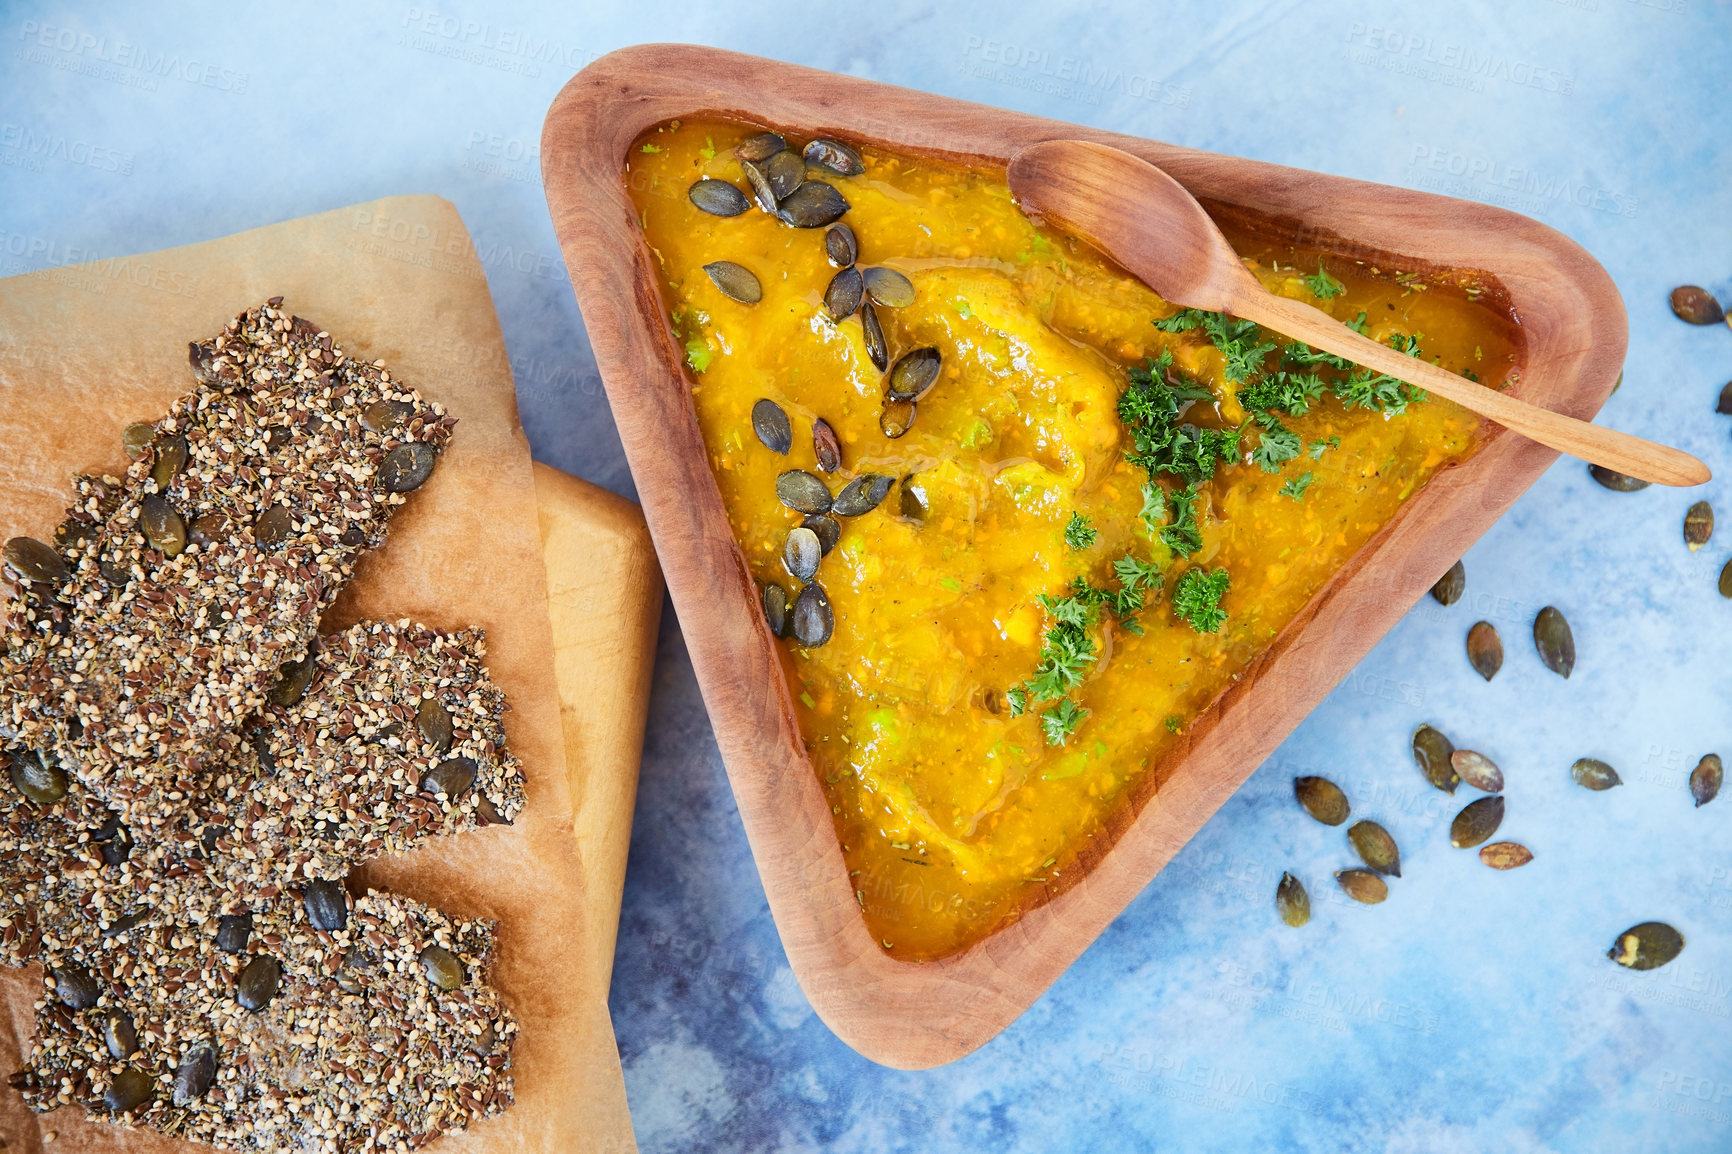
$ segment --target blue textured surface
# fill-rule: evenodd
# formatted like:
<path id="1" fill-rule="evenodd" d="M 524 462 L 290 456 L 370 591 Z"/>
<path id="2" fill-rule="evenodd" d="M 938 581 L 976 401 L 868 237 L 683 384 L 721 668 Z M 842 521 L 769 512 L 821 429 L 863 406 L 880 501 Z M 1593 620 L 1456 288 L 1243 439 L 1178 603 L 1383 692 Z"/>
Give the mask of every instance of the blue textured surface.
<path id="1" fill-rule="evenodd" d="M 829 1035 L 793 982 L 763 899 L 673 614 L 664 621 L 612 1000 L 636 1125 L 644 1150 L 1251 1150 L 1728 1150 L 1732 1135 L 1732 796 L 1693 811 L 1683 779 L 1704 751 L 1732 752 L 1724 643 L 1732 607 L 1714 592 L 1726 538 L 1691 556 L 1679 528 L 1693 493 L 1607 493 L 1567 460 L 1554 467 L 1470 553 L 1464 603 L 1417 606 L 1028 1015 L 980 1052 L 944 1070 L 908 1075 L 871 1066 Z M 1732 331 L 1682 326 L 1664 303 L 1674 283 L 1697 282 L 1732 300 L 1732 8 L 1723 0 L 1479 0 L 1465 4 L 1133 3 L 1025 5 L 635 3 L 622 11 L 472 2 L 460 5 L 295 5 L 0 4 L 0 274 L 187 243 L 387 194 L 436 191 L 456 202 L 480 249 L 516 370 L 525 423 L 540 458 L 628 494 L 631 485 L 543 204 L 535 152 L 545 108 L 571 71 L 616 46 L 662 38 L 704 42 L 1199 147 L 1500 203 L 1561 228 L 1607 265 L 1630 307 L 1631 369 L 1600 420 L 1682 445 L 1726 473 L 1730 421 L 1712 410 L 1732 366 Z M 1501 875 L 1446 845 L 1452 800 L 1424 786 L 1406 756 L 1407 733 L 1423 719 L 1496 758 L 1509 776 L 1507 835 L 1535 848 L 1534 865 Z M 1350 857 L 1341 835 L 1296 813 L 1289 779 L 1303 769 L 1329 773 L 1402 843 L 1406 874 L 1380 908 L 1347 905 L 1327 878 Z M 1602 956 L 1617 931 L 1649 917 L 1673 921 L 1690 940 L 1678 962 L 1646 976 L 1621 971 Z M 1581 659 L 1568 683 L 1541 669 L 1526 639 L 1533 612 L 1552 602 L 1574 622 Z M 1495 682 L 1481 683 L 1461 654 L 1466 626 L 1481 616 L 1498 624 L 1510 656 Z M 1283 868 L 1310 883 L 1316 916 L 1302 932 L 1277 923 L 1271 893 Z M 1595 795 L 1569 784 L 1567 765 L 1586 754 L 1618 765 L 1627 785 Z"/>

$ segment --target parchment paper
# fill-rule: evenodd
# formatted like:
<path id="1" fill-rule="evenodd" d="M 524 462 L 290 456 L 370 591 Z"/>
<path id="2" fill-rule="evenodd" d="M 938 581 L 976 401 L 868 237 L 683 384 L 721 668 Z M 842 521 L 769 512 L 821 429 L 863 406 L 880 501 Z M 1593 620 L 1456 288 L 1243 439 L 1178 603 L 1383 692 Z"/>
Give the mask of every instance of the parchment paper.
<path id="1" fill-rule="evenodd" d="M 508 695 L 507 739 L 526 767 L 529 803 L 519 822 L 440 840 L 409 855 L 364 866 L 362 880 L 465 916 L 486 916 L 501 923 L 493 980 L 522 1025 L 514 1056 L 517 1103 L 503 1114 L 441 1139 L 435 1151 L 634 1151 L 620 1066 L 584 916 L 585 883 L 576 844 L 555 681 L 545 573 L 528 444 L 518 422 L 511 374 L 482 270 L 454 206 L 435 196 L 390 198 L 178 249 L 0 280 L 0 537 L 23 533 L 47 539 L 62 515 L 72 471 L 121 471 L 120 431 L 129 421 L 153 419 L 191 385 L 186 342 L 214 334 L 232 315 L 275 294 L 293 312 L 329 329 L 351 355 L 377 358 L 459 419 L 451 446 L 431 480 L 392 521 L 387 548 L 368 557 L 323 626 L 328 632 L 366 616 L 487 629 L 489 670 Z M 15 1093 L 0 1086 L 0 1129 L 8 1151 L 38 1151 L 53 1131 L 51 1151 L 193 1151 L 203 1147 L 84 1121 L 72 1109 L 34 1116 Z M 17 1069 L 29 1049 L 40 970 L 0 970 L 0 1073 Z"/>

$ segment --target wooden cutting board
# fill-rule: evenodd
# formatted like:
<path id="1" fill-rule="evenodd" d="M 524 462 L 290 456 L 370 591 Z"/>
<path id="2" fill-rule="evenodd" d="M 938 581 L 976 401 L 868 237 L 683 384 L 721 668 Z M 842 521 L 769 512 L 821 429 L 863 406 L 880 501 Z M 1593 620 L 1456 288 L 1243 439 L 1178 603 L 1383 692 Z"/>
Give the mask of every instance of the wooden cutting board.
<path id="1" fill-rule="evenodd" d="M 433 1145 L 434 1151 L 636 1150 L 606 1002 L 661 591 L 659 574 L 637 506 L 532 461 L 517 415 L 510 367 L 482 269 L 454 206 L 435 196 L 393 197 L 187 247 L 0 280 L 0 535 L 50 536 L 74 471 L 119 471 L 122 424 L 158 415 L 192 384 L 185 342 L 215 332 L 228 317 L 279 292 L 289 308 L 325 324 L 353 355 L 379 359 L 458 417 L 457 433 L 434 476 L 393 521 L 388 546 L 366 558 L 323 624 L 328 631 L 362 617 L 411 617 L 439 627 L 480 626 L 488 630 L 488 669 L 510 698 L 507 738 L 524 763 L 530 803 L 516 823 L 435 840 L 407 854 L 365 864 L 358 880 L 501 925 L 494 981 L 522 1024 L 514 1060 L 517 1105 Z M 33 1116 L 16 1093 L 0 1086 L 0 1151 L 76 1150 L 140 1154 L 199 1149 L 155 1134 L 87 1123 L 73 1109 Z M 0 1074 L 17 1069 L 30 1046 L 40 969 L 0 970 Z"/>

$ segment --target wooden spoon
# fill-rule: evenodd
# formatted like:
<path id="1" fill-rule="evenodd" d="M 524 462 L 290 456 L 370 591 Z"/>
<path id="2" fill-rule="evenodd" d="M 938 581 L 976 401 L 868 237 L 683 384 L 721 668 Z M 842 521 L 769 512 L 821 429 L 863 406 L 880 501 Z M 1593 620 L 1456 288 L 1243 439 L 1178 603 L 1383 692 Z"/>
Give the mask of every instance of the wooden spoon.
<path id="1" fill-rule="evenodd" d="M 1095 143 L 1059 140 L 1030 145 L 1016 152 L 1009 165 L 1009 184 L 1014 197 L 1030 216 L 1049 219 L 1107 254 L 1173 304 L 1246 318 L 1287 336 L 1434 393 L 1551 448 L 1640 479 L 1675 486 L 1696 486 L 1711 479 L 1706 465 L 1682 451 L 1544 409 L 1466 379 L 1362 336 L 1314 307 L 1269 293 L 1246 267 L 1192 194 L 1161 170 L 1121 150 Z"/>

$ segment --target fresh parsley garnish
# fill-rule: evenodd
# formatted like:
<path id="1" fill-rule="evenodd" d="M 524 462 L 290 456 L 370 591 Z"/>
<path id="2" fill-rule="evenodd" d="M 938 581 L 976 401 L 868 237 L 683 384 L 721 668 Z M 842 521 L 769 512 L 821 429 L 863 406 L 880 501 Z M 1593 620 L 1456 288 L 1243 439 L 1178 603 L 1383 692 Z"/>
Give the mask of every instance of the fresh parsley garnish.
<path id="1" fill-rule="evenodd" d="M 1278 473 L 1284 464 L 1300 455 L 1302 441 L 1300 435 L 1287 429 L 1278 419 L 1271 415 L 1263 415 L 1259 419 L 1265 430 L 1252 454 L 1253 459 L 1266 473 Z"/>
<path id="2" fill-rule="evenodd" d="M 1160 529 L 1157 534 L 1161 542 L 1175 554 L 1187 556 L 1201 549 L 1202 542 L 1195 509 L 1196 493 L 1194 486 L 1187 486 L 1182 489 L 1175 490 L 1170 494 L 1173 516 L 1171 523 Z"/>
<path id="3" fill-rule="evenodd" d="M 1303 278 L 1312 294 L 1319 299 L 1327 300 L 1343 293 L 1345 289 L 1342 283 L 1328 273 L 1323 267 L 1321 260 L 1319 260 L 1317 273 Z"/>
<path id="4" fill-rule="evenodd" d="M 1132 436 L 1133 446 L 1126 459 L 1153 474 L 1160 472 L 1174 474 L 1191 484 L 1211 477 L 1217 464 L 1238 455 L 1237 433 L 1231 430 L 1201 429 L 1193 425 L 1176 423 L 1190 403 L 1214 398 L 1208 390 L 1187 384 L 1172 371 L 1172 353 L 1164 349 L 1160 356 L 1129 372 L 1129 383 L 1118 404 L 1119 417 Z"/>
<path id="5" fill-rule="evenodd" d="M 1063 698 L 1052 708 L 1043 713 L 1041 717 L 1041 727 L 1048 744 L 1062 747 L 1081 721 L 1088 716 L 1088 711 L 1081 708 L 1068 698 Z"/>
<path id="6" fill-rule="evenodd" d="M 1094 544 L 1098 536 L 1098 532 L 1090 523 L 1090 519 L 1079 512 L 1073 512 L 1070 519 L 1063 532 L 1064 540 L 1070 548 L 1081 551 L 1088 548 Z"/>
<path id="7" fill-rule="evenodd" d="M 1287 496 L 1297 501 L 1302 501 L 1305 493 L 1314 480 L 1313 472 L 1307 471 L 1292 479 L 1280 488 L 1281 495 Z"/>
<path id="8" fill-rule="evenodd" d="M 1328 438 L 1314 441 L 1308 446 L 1309 455 L 1314 460 L 1319 460 L 1326 450 L 1340 447 L 1340 436 L 1333 436 Z"/>
<path id="9" fill-rule="evenodd" d="M 1229 574 L 1225 568 L 1210 572 L 1198 567 L 1189 570 L 1179 579 L 1173 591 L 1172 602 L 1175 615 L 1189 623 L 1200 633 L 1216 633 L 1228 616 L 1218 605 L 1229 586 Z"/>

